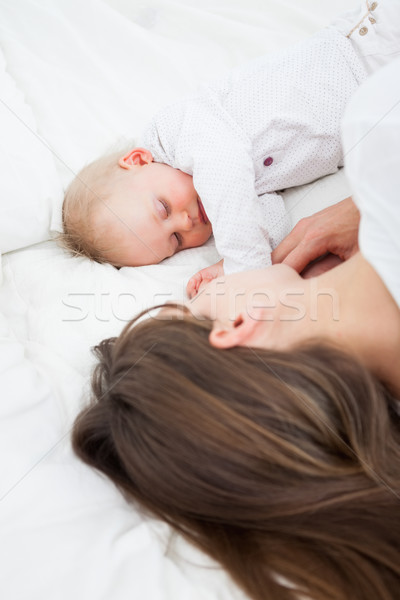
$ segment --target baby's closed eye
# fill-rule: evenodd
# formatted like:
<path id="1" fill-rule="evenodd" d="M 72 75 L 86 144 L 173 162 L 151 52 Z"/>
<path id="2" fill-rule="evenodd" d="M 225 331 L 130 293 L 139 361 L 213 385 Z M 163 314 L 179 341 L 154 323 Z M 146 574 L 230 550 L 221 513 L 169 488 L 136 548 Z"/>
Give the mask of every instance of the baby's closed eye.
<path id="1" fill-rule="evenodd" d="M 176 252 L 181 249 L 182 249 L 183 244 L 183 240 L 182 235 L 176 232 L 172 235 L 174 235 L 178 243 L 178 245 L 175 251 Z"/>
<path id="2" fill-rule="evenodd" d="M 165 201 L 160 198 L 155 198 L 154 202 L 155 208 L 157 213 L 161 219 L 165 219 L 169 217 L 170 211 L 169 205 Z"/>
<path id="3" fill-rule="evenodd" d="M 167 201 L 162 198 L 157 197 L 153 199 L 156 211 L 159 217 L 163 220 L 167 219 L 171 213 L 171 209 Z M 183 239 L 181 234 L 175 231 L 172 235 L 174 247 L 173 254 L 182 249 L 183 243 Z"/>

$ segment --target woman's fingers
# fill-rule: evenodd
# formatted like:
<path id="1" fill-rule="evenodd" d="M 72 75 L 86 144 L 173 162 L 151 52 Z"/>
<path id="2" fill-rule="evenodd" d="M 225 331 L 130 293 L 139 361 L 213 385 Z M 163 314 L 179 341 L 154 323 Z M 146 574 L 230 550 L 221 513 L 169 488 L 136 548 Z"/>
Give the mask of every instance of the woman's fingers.
<path id="1" fill-rule="evenodd" d="M 278 246 L 272 253 L 272 263 L 278 263 L 282 262 L 292 267 L 300 273 L 310 262 L 328 253 L 337 254 L 342 260 L 350 257 L 358 248 L 358 241 L 359 211 L 350 197 L 308 217 L 301 219 L 291 232 Z"/>

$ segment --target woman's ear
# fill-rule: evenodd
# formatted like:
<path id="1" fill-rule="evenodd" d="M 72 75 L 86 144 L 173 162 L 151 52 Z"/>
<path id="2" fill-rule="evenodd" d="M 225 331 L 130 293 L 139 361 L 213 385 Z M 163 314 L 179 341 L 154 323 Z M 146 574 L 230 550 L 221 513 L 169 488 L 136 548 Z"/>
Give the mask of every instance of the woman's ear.
<path id="1" fill-rule="evenodd" d="M 151 152 L 146 149 L 142 148 L 135 148 L 130 151 L 119 159 L 118 163 L 122 168 L 129 169 L 135 166 L 142 166 L 150 163 L 154 160 Z"/>
<path id="2" fill-rule="evenodd" d="M 244 312 L 239 314 L 233 323 L 223 327 L 219 322 L 214 322 L 213 328 L 209 335 L 210 344 L 215 347 L 221 349 L 225 349 L 237 346 L 251 345 L 251 341 L 257 328 L 258 321 L 250 317 L 248 313 Z"/>

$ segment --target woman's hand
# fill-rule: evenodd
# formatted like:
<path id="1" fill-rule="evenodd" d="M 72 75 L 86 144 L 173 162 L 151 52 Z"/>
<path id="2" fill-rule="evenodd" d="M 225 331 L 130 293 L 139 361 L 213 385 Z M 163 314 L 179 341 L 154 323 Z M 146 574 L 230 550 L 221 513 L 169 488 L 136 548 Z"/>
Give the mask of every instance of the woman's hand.
<path id="1" fill-rule="evenodd" d="M 197 294 L 201 288 L 212 280 L 223 275 L 224 275 L 223 263 L 223 259 L 217 263 L 209 267 L 207 267 L 201 270 L 189 279 L 186 289 L 187 294 L 190 299 L 197 295 Z"/>
<path id="2" fill-rule="evenodd" d="M 306 279 L 316 277 L 335 267 L 343 262 L 338 256 L 330 253 L 316 260 L 311 263 L 301 272 L 301 276 Z"/>
<path id="3" fill-rule="evenodd" d="M 284 263 L 294 268 L 300 274 L 306 266 L 314 260 L 328 253 L 334 254 L 342 260 L 346 260 L 358 251 L 358 231 L 360 215 L 358 210 L 350 197 L 308 217 L 301 219 L 286 238 L 279 244 L 272 254 L 272 263 Z"/>

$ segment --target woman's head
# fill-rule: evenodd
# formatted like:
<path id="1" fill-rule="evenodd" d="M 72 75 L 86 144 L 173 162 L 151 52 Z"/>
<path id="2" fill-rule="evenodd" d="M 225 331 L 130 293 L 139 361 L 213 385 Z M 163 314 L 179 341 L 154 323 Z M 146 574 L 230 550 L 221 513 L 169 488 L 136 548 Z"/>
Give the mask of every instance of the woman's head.
<path id="1" fill-rule="evenodd" d="M 83 460 L 107 474 L 130 499 L 138 501 L 144 508 L 171 524 L 221 563 L 252 598 L 296 598 L 294 589 L 316 599 L 373 598 L 394 598 L 390 591 L 400 584 L 400 569 L 396 558 L 400 549 L 399 490 L 399 434 L 393 423 L 386 392 L 361 365 L 331 347 L 309 347 L 287 353 L 238 348 L 222 351 L 209 345 L 210 322 L 197 320 L 179 309 L 125 328 L 120 337 L 102 341 L 95 351 L 99 361 L 94 372 L 92 405 L 78 417 L 73 434 L 74 449 Z M 293 591 L 276 579 L 278 574 L 293 583 Z"/>
<path id="2" fill-rule="evenodd" d="M 198 319 L 208 318 L 212 323 L 209 342 L 217 348 L 226 349 L 234 346 L 271 347 L 282 349 L 287 346 L 289 340 L 292 345 L 297 336 L 304 338 L 304 331 L 310 329 L 310 320 L 307 314 L 309 305 L 316 304 L 310 293 L 311 282 L 305 280 L 292 268 L 282 263 L 263 269 L 244 271 L 216 278 L 203 287 L 198 294 L 187 303 L 188 310 Z M 316 327 L 311 327 L 313 333 Z"/>
<path id="3" fill-rule="evenodd" d="M 324 340 L 354 355 L 392 390 L 394 394 L 400 396 L 400 377 L 397 358 L 400 352 L 400 315 L 398 307 L 380 278 L 360 252 L 329 271 L 309 279 L 304 279 L 292 268 L 281 263 L 264 269 L 237 273 L 215 279 L 203 288 L 200 293 L 187 303 L 188 308 L 197 319 L 208 318 L 213 322 L 209 342 L 217 348 L 225 349 L 235 346 L 289 350 L 301 344 Z"/>

